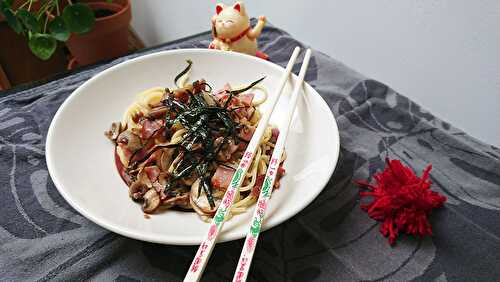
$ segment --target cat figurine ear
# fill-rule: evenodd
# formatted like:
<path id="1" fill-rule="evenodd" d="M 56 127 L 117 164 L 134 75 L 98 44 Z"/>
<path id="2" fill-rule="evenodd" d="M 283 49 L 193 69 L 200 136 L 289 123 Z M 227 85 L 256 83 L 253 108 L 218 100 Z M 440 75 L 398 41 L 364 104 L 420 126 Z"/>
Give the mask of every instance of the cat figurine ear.
<path id="1" fill-rule="evenodd" d="M 240 14 L 245 15 L 246 15 L 246 11 L 244 6 L 243 3 L 239 2 L 237 2 L 233 5 L 233 9 L 239 12 Z"/>
<path id="2" fill-rule="evenodd" d="M 216 13 L 217 15 L 221 13 L 225 7 L 226 6 L 222 3 L 218 3 L 216 6 Z"/>
<path id="3" fill-rule="evenodd" d="M 266 17 L 260 16 L 256 25 L 252 28 L 243 2 L 239 1 L 230 6 L 227 6 L 221 3 L 216 4 L 216 13 L 212 18 L 212 31 L 213 41 L 210 43 L 209 48 L 222 50 L 239 52 L 267 59 L 267 55 L 257 50 L 257 38 L 259 37 L 266 22 Z"/>

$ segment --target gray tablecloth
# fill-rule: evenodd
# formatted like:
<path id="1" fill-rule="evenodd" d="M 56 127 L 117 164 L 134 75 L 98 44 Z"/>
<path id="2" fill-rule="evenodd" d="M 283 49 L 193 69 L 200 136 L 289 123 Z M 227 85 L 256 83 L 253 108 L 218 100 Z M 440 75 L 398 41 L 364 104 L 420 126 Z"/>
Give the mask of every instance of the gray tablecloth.
<path id="1" fill-rule="evenodd" d="M 418 105 L 379 82 L 368 79 L 337 61 L 319 52 L 314 52 L 306 79 L 326 100 L 338 121 L 341 138 L 341 157 L 331 181 L 317 199 L 297 216 L 262 234 L 250 274 L 250 281 L 358 281 L 363 280 L 414 281 L 500 281 L 500 150 L 476 140 L 426 111 Z M 197 247 L 159 245 L 128 239 L 98 227 L 73 210 L 60 196 L 51 181 L 45 164 L 44 147 L 47 130 L 54 113 L 71 92 L 95 74 L 111 66 L 140 55 L 175 48 L 207 47 L 210 34 L 205 33 L 127 56 L 108 63 L 83 69 L 44 84 L 16 89 L 0 94 L 0 185 L 2 193 L 0 199 L 0 281 L 73 281 L 84 280 L 107 281 L 180 281 L 189 266 Z M 431 175 L 434 189 L 448 197 L 447 205 L 431 215 L 435 236 L 421 239 L 404 236 L 392 248 L 379 232 L 379 224 L 368 217 L 359 207 L 358 189 L 352 180 L 368 178 L 383 167 L 385 154 L 399 159 L 420 173 L 429 161 L 434 165 Z M 205 281 L 225 281 L 232 277 L 242 245 L 242 240 L 217 245 L 204 275 Z M 261 37 L 261 49 L 269 55 L 272 62 L 284 65 L 294 47 L 302 44 L 281 30 L 268 26 Z"/>

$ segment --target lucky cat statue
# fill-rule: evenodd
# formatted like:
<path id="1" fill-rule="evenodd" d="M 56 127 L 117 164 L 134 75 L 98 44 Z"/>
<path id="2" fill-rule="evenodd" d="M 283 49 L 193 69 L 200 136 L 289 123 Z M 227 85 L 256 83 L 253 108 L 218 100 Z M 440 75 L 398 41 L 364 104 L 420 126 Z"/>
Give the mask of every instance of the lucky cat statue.
<path id="1" fill-rule="evenodd" d="M 251 27 L 249 18 L 242 2 L 237 2 L 231 6 L 227 6 L 221 3 L 216 5 L 216 14 L 212 18 L 212 32 L 213 40 L 209 46 L 210 49 L 216 49 L 230 51 L 234 51 L 244 53 L 262 58 L 267 60 L 267 55 L 257 50 L 257 39 L 260 35 L 263 28 L 266 22 L 266 16 L 260 16 L 258 22 L 254 28 Z"/>

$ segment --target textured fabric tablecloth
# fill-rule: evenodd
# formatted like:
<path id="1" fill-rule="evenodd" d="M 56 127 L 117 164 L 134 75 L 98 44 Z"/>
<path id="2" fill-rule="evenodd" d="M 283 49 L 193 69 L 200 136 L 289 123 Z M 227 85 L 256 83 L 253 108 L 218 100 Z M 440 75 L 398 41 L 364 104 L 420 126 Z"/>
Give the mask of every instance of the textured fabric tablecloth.
<path id="1" fill-rule="evenodd" d="M 500 281 L 500 150 L 478 141 L 424 110 L 418 105 L 379 82 L 368 79 L 322 53 L 314 52 L 306 79 L 327 102 L 337 119 L 341 137 L 341 157 L 333 177 L 318 198 L 297 216 L 262 234 L 250 274 L 250 281 L 345 281 L 376 280 L 399 281 Z M 207 47 L 209 40 L 209 32 L 117 59 L 112 62 L 80 70 L 41 85 L 0 93 L 0 212 L 0 281 L 78 281 L 83 280 L 106 281 L 177 281 L 183 278 L 197 247 L 159 245 L 128 239 L 98 227 L 73 210 L 59 195 L 48 174 L 44 154 L 46 134 L 53 115 L 70 93 L 92 76 L 111 66 L 140 55 L 175 48 Z M 403 236 L 393 248 L 379 232 L 379 225 L 360 210 L 358 191 L 352 180 L 367 178 L 383 168 L 385 154 L 401 160 L 420 174 L 428 162 L 435 166 L 431 173 L 433 188 L 448 197 L 446 205 L 431 216 L 435 236 L 423 239 Z M 226 281 L 232 277 L 242 245 L 242 240 L 217 244 L 204 276 L 203 281 Z M 261 50 L 269 54 L 271 61 L 284 66 L 294 46 L 303 45 L 278 28 L 266 27 L 260 40 Z"/>

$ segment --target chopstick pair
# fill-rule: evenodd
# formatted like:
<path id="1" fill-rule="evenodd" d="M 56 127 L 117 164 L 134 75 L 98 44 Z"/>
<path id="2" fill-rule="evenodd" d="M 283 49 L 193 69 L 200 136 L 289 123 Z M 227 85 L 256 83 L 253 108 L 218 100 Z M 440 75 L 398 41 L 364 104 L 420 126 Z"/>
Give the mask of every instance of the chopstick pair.
<path id="1" fill-rule="evenodd" d="M 283 74 L 280 79 L 278 86 L 274 94 L 270 100 L 271 108 L 263 114 L 259 123 L 235 172 L 211 223 L 207 232 L 194 258 L 183 281 L 199 281 L 214 247 L 218 236 L 234 201 L 236 195 L 252 162 L 252 160 L 269 121 L 271 115 L 287 81 L 290 76 L 293 66 L 300 52 L 300 48 L 296 47 L 293 52 Z M 283 152 L 285 143 L 293 114 L 298 100 L 298 95 L 302 86 L 309 61 L 311 53 L 310 48 L 306 52 L 299 75 L 292 93 L 289 109 L 284 130 L 279 135 L 268 168 L 252 219 L 252 224 L 246 237 L 245 242 L 233 280 L 234 281 L 245 281 L 247 277 L 262 224 L 268 201 L 271 195 L 273 186 L 275 181 L 280 159 Z"/>

